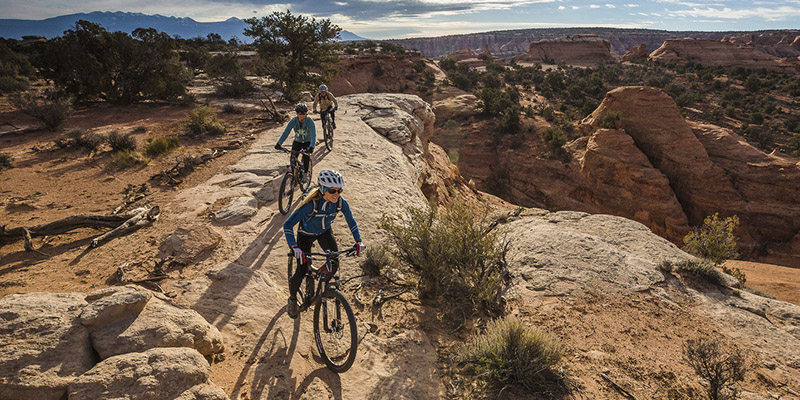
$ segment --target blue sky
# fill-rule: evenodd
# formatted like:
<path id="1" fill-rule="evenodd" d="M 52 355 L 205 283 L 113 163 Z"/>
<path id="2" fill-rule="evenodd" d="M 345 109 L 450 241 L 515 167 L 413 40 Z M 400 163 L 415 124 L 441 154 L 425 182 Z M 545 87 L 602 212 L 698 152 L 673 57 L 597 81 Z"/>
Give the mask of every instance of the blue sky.
<path id="1" fill-rule="evenodd" d="M 224 2 L 200 0 L 186 0 L 175 2 L 159 0 L 68 0 L 0 0 L 0 18 L 27 19 L 43 19 L 60 15 L 96 11 L 120 11 L 181 17 L 189 17 L 202 22 L 218 21 L 233 17 L 245 18 L 288 9 L 295 13 L 329 19 L 344 29 L 365 37 L 377 39 L 443 35 L 513 29 L 556 27 L 608 27 L 714 31 L 735 30 L 800 29 L 800 0 L 735 1 L 731 0 L 713 1 L 654 0 L 646 1 L 526 0 L 410 0 L 394 1 L 372 0 L 298 0 L 290 2 L 277 2 L 269 0 L 228 0 Z"/>

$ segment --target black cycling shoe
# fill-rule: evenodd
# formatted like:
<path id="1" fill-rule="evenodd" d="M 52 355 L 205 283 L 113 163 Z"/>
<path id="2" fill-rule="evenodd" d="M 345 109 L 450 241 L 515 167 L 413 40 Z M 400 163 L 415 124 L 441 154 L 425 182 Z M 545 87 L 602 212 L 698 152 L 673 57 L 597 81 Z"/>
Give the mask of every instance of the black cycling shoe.
<path id="1" fill-rule="evenodd" d="M 332 128 L 335 129 L 336 129 L 336 125 L 335 121 L 332 121 Z"/>
<path id="2" fill-rule="evenodd" d="M 289 317 L 293 319 L 297 318 L 299 313 L 298 308 L 297 300 L 294 298 L 289 297 L 287 307 L 287 313 Z"/>

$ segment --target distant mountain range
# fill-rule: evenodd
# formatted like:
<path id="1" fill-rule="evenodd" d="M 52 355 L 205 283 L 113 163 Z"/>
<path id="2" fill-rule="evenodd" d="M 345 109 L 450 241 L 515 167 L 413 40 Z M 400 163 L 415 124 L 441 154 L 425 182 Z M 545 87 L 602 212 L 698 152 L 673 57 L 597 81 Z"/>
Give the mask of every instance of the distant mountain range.
<path id="1" fill-rule="evenodd" d="M 101 25 L 110 32 L 121 31 L 129 33 L 138 28 L 154 28 L 171 36 L 184 38 L 205 37 L 210 33 L 216 33 L 226 40 L 235 37 L 241 42 L 247 43 L 253 40 L 243 34 L 246 24 L 243 20 L 234 17 L 218 22 L 198 22 L 190 18 L 183 18 L 123 12 L 92 12 L 66 15 L 40 20 L 0 19 L 0 37 L 18 39 L 30 35 L 38 35 L 51 38 L 63 35 L 64 31 L 72 28 L 78 20 L 86 20 Z M 346 41 L 369 40 L 344 30 L 340 34 L 341 40 Z"/>

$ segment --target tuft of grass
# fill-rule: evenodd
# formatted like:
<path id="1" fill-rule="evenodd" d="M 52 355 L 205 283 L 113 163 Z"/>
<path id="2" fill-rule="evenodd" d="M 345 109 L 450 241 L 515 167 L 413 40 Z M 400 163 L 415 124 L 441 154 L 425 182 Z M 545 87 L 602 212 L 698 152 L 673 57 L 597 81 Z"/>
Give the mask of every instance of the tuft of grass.
<path id="1" fill-rule="evenodd" d="M 222 110 L 225 113 L 241 114 L 244 113 L 244 109 L 241 107 L 231 103 L 227 103 L 223 105 Z"/>
<path id="2" fill-rule="evenodd" d="M 601 118 L 600 124 L 601 128 L 610 129 L 617 129 L 617 123 L 621 118 L 621 112 L 611 112 L 604 114 Z"/>
<path id="3" fill-rule="evenodd" d="M 145 150 L 148 155 L 156 156 L 168 153 L 172 150 L 176 148 L 180 145 L 178 137 L 174 136 L 167 136 L 169 137 L 148 138 L 147 140 L 148 144 Z"/>
<path id="4" fill-rule="evenodd" d="M 726 282 L 722 274 L 722 271 L 715 267 L 715 265 L 707 260 L 699 259 L 688 259 L 673 265 L 673 269 L 679 272 L 687 272 L 708 282 L 720 286 L 724 286 Z"/>
<path id="5" fill-rule="evenodd" d="M 132 150 L 123 150 L 115 153 L 111 158 L 108 165 L 113 168 L 122 169 L 137 166 L 143 166 L 148 164 L 150 160 L 140 153 Z"/>
<path id="6" fill-rule="evenodd" d="M 484 334 L 474 334 L 469 342 L 457 349 L 456 361 L 474 364 L 476 374 L 493 387 L 519 386 L 528 390 L 545 385 L 553 384 L 559 378 L 554 369 L 566 351 L 562 342 L 555 336 L 537 327 L 533 327 L 514 317 L 504 317 L 489 322 Z"/>
<path id="7" fill-rule="evenodd" d="M 118 152 L 125 151 L 132 151 L 136 150 L 137 146 L 135 139 L 132 134 L 124 134 L 124 135 L 117 131 L 113 131 L 108 135 L 107 140 L 111 147 L 112 151 Z"/>
<path id="8" fill-rule="evenodd" d="M 0 170 L 5 169 L 9 169 L 13 167 L 13 157 L 8 153 L 0 153 Z"/>
<path id="9" fill-rule="evenodd" d="M 225 133 L 226 129 L 223 123 L 217 119 L 212 108 L 209 106 L 204 106 L 193 110 L 187 114 L 187 118 L 184 122 L 184 125 L 191 135 L 200 135 L 207 133 L 214 135 L 219 135 Z"/>
<path id="10" fill-rule="evenodd" d="M 361 266 L 363 272 L 369 276 L 380 276 L 381 271 L 394 264 L 393 256 L 391 254 L 386 244 L 382 243 L 381 245 L 375 247 L 371 247 L 366 250 L 365 258 Z"/>
<path id="11" fill-rule="evenodd" d="M 147 127 L 143 125 L 139 125 L 133 129 L 131 133 L 143 133 L 147 132 Z"/>

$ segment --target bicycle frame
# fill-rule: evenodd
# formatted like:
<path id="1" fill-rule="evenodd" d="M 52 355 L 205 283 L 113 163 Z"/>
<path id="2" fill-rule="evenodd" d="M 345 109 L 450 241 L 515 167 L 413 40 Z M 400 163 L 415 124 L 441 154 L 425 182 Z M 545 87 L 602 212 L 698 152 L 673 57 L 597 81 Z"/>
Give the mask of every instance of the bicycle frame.
<path id="1" fill-rule="evenodd" d="M 298 311 L 304 311 L 317 302 L 322 300 L 325 294 L 333 290 L 339 289 L 339 276 L 338 271 L 331 271 L 332 267 L 331 261 L 341 255 L 350 256 L 354 254 L 353 248 L 337 252 L 315 253 L 305 253 L 309 257 L 325 257 L 325 262 L 318 269 L 310 265 L 305 277 L 308 291 L 309 282 L 316 280 L 316 287 L 314 294 L 311 298 L 304 298 L 303 303 Z M 325 319 L 325 328 L 328 329 L 327 324 L 327 315 L 324 315 Z M 293 253 L 289 253 L 290 257 L 293 257 Z M 337 314 L 337 318 L 341 317 Z M 307 296 L 309 294 L 303 293 Z"/>
<path id="2" fill-rule="evenodd" d="M 312 155 L 310 153 L 304 150 L 300 150 L 297 156 L 290 156 L 290 165 L 288 166 L 292 174 L 294 180 L 296 184 L 301 185 L 303 166 L 299 156 L 305 155 L 310 157 Z M 288 153 L 292 153 L 291 150 L 281 146 L 281 150 Z"/>

